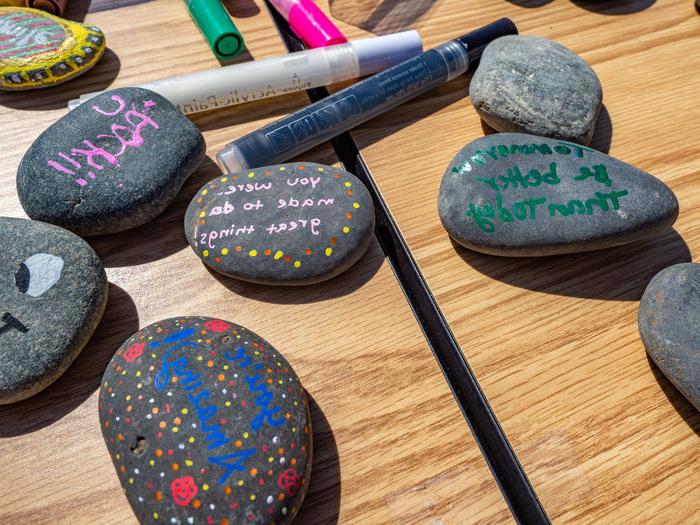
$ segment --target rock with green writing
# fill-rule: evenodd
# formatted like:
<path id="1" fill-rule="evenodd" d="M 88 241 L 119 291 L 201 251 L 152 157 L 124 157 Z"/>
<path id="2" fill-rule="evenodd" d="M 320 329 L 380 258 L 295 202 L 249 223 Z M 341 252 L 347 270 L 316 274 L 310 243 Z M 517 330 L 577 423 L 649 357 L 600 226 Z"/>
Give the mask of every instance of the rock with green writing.
<path id="1" fill-rule="evenodd" d="M 479 252 L 504 256 L 541 256 L 590 251 L 630 243 L 658 235 L 671 227 L 678 215 L 678 202 L 672 191 L 661 181 L 637 168 L 592 149 L 573 143 L 526 134 L 502 133 L 481 138 L 465 146 L 449 165 L 443 177 L 439 191 L 438 206 L 441 221 L 452 238 L 461 245 Z"/>
<path id="2" fill-rule="evenodd" d="M 205 317 L 177 317 L 151 324 L 130 337 L 116 352 L 103 376 L 98 402 L 101 430 L 117 474 L 139 523 L 190 524 L 290 524 L 304 499 L 310 475 L 312 452 L 311 420 L 304 390 L 290 364 L 266 341 L 251 331 L 227 321 Z"/>
<path id="3" fill-rule="evenodd" d="M 602 88 L 596 73 L 582 58 L 563 46 L 549 39 L 531 36 L 508 35 L 495 40 L 487 46 L 470 83 L 469 91 L 472 102 L 482 119 L 497 131 L 529 133 L 571 141 L 587 145 L 591 140 L 598 114 L 602 104 Z"/>

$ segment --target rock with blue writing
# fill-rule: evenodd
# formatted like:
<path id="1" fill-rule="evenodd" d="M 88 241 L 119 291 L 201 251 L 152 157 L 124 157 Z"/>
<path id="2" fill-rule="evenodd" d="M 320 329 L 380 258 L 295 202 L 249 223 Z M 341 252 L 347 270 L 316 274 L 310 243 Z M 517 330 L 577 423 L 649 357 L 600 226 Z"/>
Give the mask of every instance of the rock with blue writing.
<path id="1" fill-rule="evenodd" d="M 107 281 L 104 269 L 95 251 L 84 241 L 72 233 L 52 225 L 23 219 L 0 217 L 0 333 L 0 404 L 12 403 L 29 397 L 44 389 L 60 377 L 86 345 L 102 316 L 107 300 Z"/>
<path id="2" fill-rule="evenodd" d="M 0 7 L 0 90 L 16 91 L 53 86 L 72 79 L 91 69 L 101 58 L 106 48 L 105 36 L 99 28 L 85 25 L 53 16 L 41 10 L 13 7 Z"/>
<path id="3" fill-rule="evenodd" d="M 260 168 L 217 178 L 204 185 L 189 204 L 185 219 L 185 233 L 190 244 L 199 257 L 214 270 L 242 280 L 271 285 L 301 285 L 317 283 L 336 276 L 350 267 L 362 256 L 371 241 L 374 227 L 374 210 L 369 192 L 357 178 L 344 170 L 314 163 L 292 163 Z"/>
<path id="4" fill-rule="evenodd" d="M 576 142 L 586 145 L 590 143 L 599 111 L 602 104 L 602 89 L 599 79 L 591 67 L 580 57 L 560 44 L 541 37 L 510 35 L 496 39 L 486 47 L 470 83 L 469 91 L 472 103 L 483 120 L 498 132 L 519 132 L 545 136 Z"/>
<path id="5" fill-rule="evenodd" d="M 507 256 L 538 256 L 590 251 L 624 244 L 656 236 L 671 227 L 678 215 L 678 201 L 670 189 L 658 179 L 632 166 L 592 149 L 573 143 L 530 135 L 502 133 L 481 138 L 465 146 L 450 163 L 443 177 L 439 191 L 438 206 L 441 221 L 452 238 L 465 247 L 488 254 Z"/>
<path id="6" fill-rule="evenodd" d="M 298 511 L 308 487 L 312 454 L 312 437 L 310 415 L 304 391 L 290 364 L 266 341 L 251 331 L 230 322 L 204 317 L 180 317 L 151 324 L 128 339 L 117 351 L 104 374 L 99 395 L 99 416 L 103 436 L 125 493 L 140 523 L 289 524 Z"/>
<path id="7" fill-rule="evenodd" d="M 17 176 L 17 188 L 22 207 L 31 218 L 59 225 L 82 236 L 118 232 L 144 224 L 162 212 L 175 197 L 188 177 L 203 160 L 205 152 L 204 140 L 198 129 L 167 100 L 154 92 L 139 88 L 122 88 L 101 94 L 62 117 L 39 136 L 26 153 L 20 164 Z"/>
<path id="8" fill-rule="evenodd" d="M 661 271 L 651 280 L 642 297 L 638 313 L 638 325 L 641 337 L 649 355 L 665 375 L 688 399 L 700 411 L 700 330 L 700 264 L 690 263 L 683 263 L 671 266 Z"/>

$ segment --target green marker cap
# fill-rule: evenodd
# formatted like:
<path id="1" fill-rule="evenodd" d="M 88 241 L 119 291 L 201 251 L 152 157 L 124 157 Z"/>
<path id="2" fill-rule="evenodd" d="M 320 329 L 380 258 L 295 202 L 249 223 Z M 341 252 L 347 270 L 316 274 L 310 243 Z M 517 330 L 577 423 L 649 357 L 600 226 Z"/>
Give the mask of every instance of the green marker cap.
<path id="1" fill-rule="evenodd" d="M 204 36 L 215 55 L 220 60 L 232 59 L 244 50 L 244 42 L 243 38 L 219 0 L 187 0 L 187 4 L 190 14 Z"/>

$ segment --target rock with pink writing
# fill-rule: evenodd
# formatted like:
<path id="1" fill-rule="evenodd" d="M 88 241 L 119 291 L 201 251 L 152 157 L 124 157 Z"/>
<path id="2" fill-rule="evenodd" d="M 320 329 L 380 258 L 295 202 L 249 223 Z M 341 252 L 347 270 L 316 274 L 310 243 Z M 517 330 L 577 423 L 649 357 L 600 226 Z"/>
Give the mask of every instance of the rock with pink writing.
<path id="1" fill-rule="evenodd" d="M 304 498 L 310 474 L 312 451 L 311 421 L 304 391 L 289 363 L 266 341 L 247 329 L 226 321 L 204 317 L 180 317 L 151 324 L 131 337 L 118 349 L 104 375 L 99 396 L 99 414 L 102 433 L 126 495 L 140 523 L 255 524 L 287 524 L 292 521 Z"/>
<path id="2" fill-rule="evenodd" d="M 17 178 L 17 188 L 22 207 L 31 218 L 59 225 L 83 236 L 117 232 L 144 224 L 162 212 L 175 197 L 188 177 L 203 160 L 205 152 L 204 140 L 199 130 L 168 101 L 156 93 L 140 88 L 123 88 L 101 94 L 61 118 L 41 134 L 31 146 L 20 163 Z"/>
<path id="3" fill-rule="evenodd" d="M 263 284 L 282 285 L 312 284 L 334 277 L 349 268 L 362 256 L 371 241 L 374 227 L 374 211 L 371 196 L 360 180 L 344 170 L 319 164 L 303 162 L 264 167 L 218 178 L 204 185 L 190 203 L 185 218 L 185 232 L 190 244 L 199 257 L 214 270 L 239 279 Z"/>

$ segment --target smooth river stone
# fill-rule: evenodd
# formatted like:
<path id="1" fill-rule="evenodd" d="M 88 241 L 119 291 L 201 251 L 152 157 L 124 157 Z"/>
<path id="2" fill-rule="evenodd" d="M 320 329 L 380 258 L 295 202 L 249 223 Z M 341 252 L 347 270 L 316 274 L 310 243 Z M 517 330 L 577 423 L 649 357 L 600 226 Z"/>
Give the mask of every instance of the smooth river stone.
<path id="1" fill-rule="evenodd" d="M 9 90 L 14 91 L 48 87 L 73 79 L 92 68 L 102 56 L 106 48 L 105 36 L 99 28 L 65 20 L 36 9 L 9 7 L 0 7 L 0 90 Z"/>
<path id="2" fill-rule="evenodd" d="M 700 264 L 690 263 L 683 263 L 668 267 L 657 274 L 648 285 L 642 297 L 638 313 L 638 324 L 641 337 L 649 355 L 666 376 L 688 399 L 700 411 L 700 321 Z"/>
<path id="3" fill-rule="evenodd" d="M 199 257 L 214 270 L 229 276 L 256 283 L 278 285 L 299 285 L 312 284 L 334 277 L 352 266 L 364 253 L 371 242 L 374 225 L 374 212 L 371 196 L 359 179 L 344 170 L 307 162 L 264 167 L 218 178 L 204 185 L 190 203 L 185 218 L 185 233 L 190 244 Z"/>
<path id="4" fill-rule="evenodd" d="M 311 421 L 305 394 L 291 366 L 268 342 L 247 329 L 226 321 L 204 317 L 180 317 L 151 324 L 128 339 L 117 351 L 104 374 L 99 396 L 99 414 L 102 433 L 124 491 L 140 523 L 288 524 L 292 521 L 302 502 L 308 486 L 312 455 Z"/>
<path id="5" fill-rule="evenodd" d="M 486 47 L 470 84 L 469 91 L 472 102 L 482 119 L 494 129 L 501 132 L 519 132 L 544 136 L 580 143 L 586 145 L 590 143 L 602 101 L 602 87 L 596 74 L 582 58 L 556 42 L 541 37 L 509 35 L 496 39 Z"/>
<path id="6" fill-rule="evenodd" d="M 83 236 L 118 232 L 144 224 L 160 214 L 175 197 L 186 180 L 202 161 L 205 154 L 205 143 L 200 131 L 166 99 L 151 91 L 139 88 L 122 88 L 101 94 L 62 117 L 39 136 L 23 157 L 17 174 L 17 189 L 23 209 L 31 218 L 59 225 Z"/>
<path id="7" fill-rule="evenodd" d="M 104 269 L 95 251 L 84 241 L 72 233 L 52 225 L 23 219 L 0 217 L 0 303 L 0 404 L 15 402 L 34 395 L 58 379 L 70 365 L 87 343 L 103 314 L 107 299 L 107 281 Z"/>
<path id="8" fill-rule="evenodd" d="M 507 256 L 538 256 L 590 251 L 624 244 L 659 235 L 673 224 L 678 214 L 678 202 L 674 194 L 663 182 L 636 168 L 590 148 L 568 142 L 523 134 L 491 134 L 464 147 L 447 168 L 439 189 L 438 207 L 441 221 L 452 238 L 465 247 L 488 254 Z"/>

